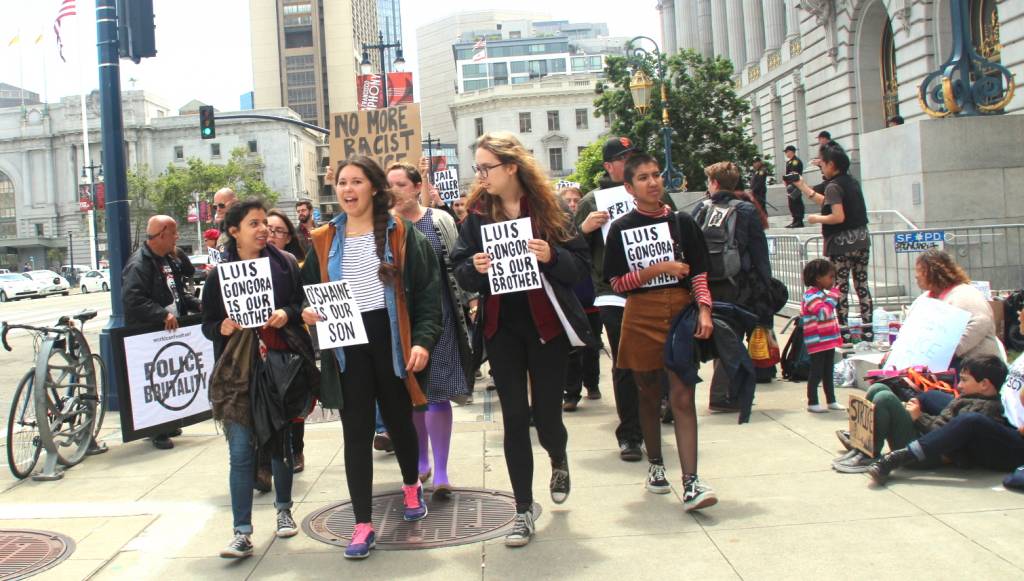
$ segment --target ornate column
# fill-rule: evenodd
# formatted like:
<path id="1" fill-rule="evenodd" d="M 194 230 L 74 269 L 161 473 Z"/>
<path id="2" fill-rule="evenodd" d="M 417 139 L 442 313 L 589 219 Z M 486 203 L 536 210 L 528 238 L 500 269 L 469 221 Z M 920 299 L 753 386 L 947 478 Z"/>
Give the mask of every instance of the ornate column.
<path id="1" fill-rule="evenodd" d="M 697 21 L 698 37 L 699 41 L 698 50 L 704 57 L 711 57 L 714 55 L 713 40 L 713 34 L 711 20 L 711 0 L 695 0 L 697 13 Z"/>
<path id="2" fill-rule="evenodd" d="M 745 27 L 745 35 L 747 54 L 747 65 L 756 65 L 759 61 L 765 49 L 764 21 L 761 0 L 743 0 L 743 8 Z"/>
<path id="3" fill-rule="evenodd" d="M 665 53 L 670 54 L 677 52 L 678 48 L 676 34 L 675 11 L 674 0 L 660 0 L 657 7 L 659 11 L 662 29 L 662 46 Z"/>
<path id="4" fill-rule="evenodd" d="M 785 19 L 785 0 L 764 0 L 765 34 L 765 47 L 767 51 L 776 51 L 781 48 L 784 35 Z"/>
<path id="5" fill-rule="evenodd" d="M 713 46 L 713 50 L 714 54 L 726 58 L 730 58 L 729 41 L 729 23 L 727 15 L 727 0 L 711 0 L 711 23 Z"/>
<path id="6" fill-rule="evenodd" d="M 697 7 L 695 0 L 683 0 L 676 10 L 677 36 L 677 44 L 680 49 L 693 49 L 700 50 L 700 40 L 698 30 Z"/>
<path id="7" fill-rule="evenodd" d="M 729 54 L 737 73 L 741 73 L 746 63 L 746 51 L 744 27 L 743 0 L 727 0 L 726 5 L 726 18 L 728 22 L 728 34 Z"/>
<path id="8" fill-rule="evenodd" d="M 786 4 L 785 8 L 786 12 L 786 40 L 800 37 L 800 11 L 797 0 L 786 0 Z"/>

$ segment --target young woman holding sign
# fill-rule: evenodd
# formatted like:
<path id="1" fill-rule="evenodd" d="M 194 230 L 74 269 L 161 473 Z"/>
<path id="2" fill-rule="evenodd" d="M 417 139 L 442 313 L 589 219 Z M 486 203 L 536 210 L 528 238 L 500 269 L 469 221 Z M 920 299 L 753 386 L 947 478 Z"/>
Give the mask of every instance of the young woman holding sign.
<path id="1" fill-rule="evenodd" d="M 412 417 L 413 408 L 428 405 L 420 385 L 429 377 L 428 360 L 442 330 L 441 284 L 437 260 L 428 241 L 411 223 L 388 213 L 394 202 L 383 171 L 371 158 L 359 156 L 338 163 L 335 188 L 342 212 L 326 225 L 312 232 L 312 242 L 303 267 L 303 281 L 308 284 L 346 280 L 359 308 L 368 343 L 322 351 L 321 399 L 326 407 L 340 407 L 343 427 L 345 469 L 356 525 L 344 557 L 355 559 L 366 558 L 376 542 L 371 516 L 373 466 L 372 455 L 375 421 L 375 401 L 379 401 L 382 414 L 392 439 L 403 479 L 404 517 L 408 522 L 424 518 L 428 512 L 417 470 L 418 440 Z M 301 318 L 311 326 L 320 318 L 312 308 L 304 309 Z"/>
<path id="2" fill-rule="evenodd" d="M 255 357 L 274 351 L 301 356 L 302 366 L 299 375 L 285 391 L 279 417 L 292 418 L 307 413 L 311 400 L 311 387 L 319 382 L 310 335 L 302 328 L 301 315 L 303 296 L 297 262 L 293 256 L 268 243 L 267 211 L 259 200 L 247 200 L 234 205 L 228 210 L 224 220 L 227 238 L 222 264 L 265 257 L 269 258 L 273 291 L 273 311 L 265 325 L 255 329 L 246 329 L 227 316 L 221 288 L 219 270 L 214 269 L 209 276 L 203 295 L 203 333 L 213 342 L 216 361 L 210 380 L 210 397 L 214 419 L 223 422 L 228 443 L 230 464 L 229 481 L 233 515 L 234 539 L 219 555 L 228 559 L 251 556 L 253 486 L 258 444 L 270 450 L 277 511 L 277 537 L 289 537 L 297 534 L 298 528 L 291 514 L 291 494 L 294 462 L 289 421 L 284 420 L 269 427 L 253 414 L 253 401 L 266 399 L 266 395 L 258 392 L 257 374 L 252 372 L 257 363 Z M 268 429 L 273 432 L 266 441 L 260 436 Z"/>
<path id="3" fill-rule="evenodd" d="M 453 250 L 459 233 L 454 220 L 445 212 L 423 207 L 418 198 L 424 183 L 418 170 L 410 164 L 400 163 L 388 167 L 387 179 L 395 198 L 395 213 L 413 224 L 427 239 L 436 254 L 442 278 L 442 333 L 433 351 L 427 382 L 423 387 L 429 402 L 427 409 L 414 411 L 413 416 L 419 440 L 419 471 L 421 482 L 433 475 L 434 498 L 448 499 L 452 491 L 447 470 L 453 421 L 451 400 L 464 401 L 470 394 L 474 379 L 473 361 L 463 307 L 467 306 L 471 316 L 476 314 L 477 297 L 465 292 L 458 286 L 451 271 L 450 254 Z M 432 472 L 427 444 L 433 453 L 434 464 Z"/>
<path id="4" fill-rule="evenodd" d="M 532 395 L 532 414 L 541 444 L 549 454 L 552 467 L 550 490 L 553 502 L 564 503 L 571 489 L 566 452 L 567 434 L 562 418 L 562 395 L 570 345 L 595 344 L 587 318 L 572 287 L 589 273 L 588 249 L 537 163 L 511 133 L 492 133 L 483 135 L 476 143 L 475 162 L 476 179 L 467 203 L 469 210 L 452 257 L 458 282 L 464 289 L 481 293 L 481 309 L 477 317 L 477 328 L 482 332 L 502 407 L 505 455 L 518 509 L 512 530 L 506 537 L 507 546 L 521 546 L 528 543 L 535 530 L 532 493 L 533 459 L 529 430 L 531 414 L 528 386 Z M 492 295 L 488 275 L 493 259 L 483 251 L 481 226 L 529 217 L 534 234 L 527 244 L 539 263 L 544 288 Z"/>

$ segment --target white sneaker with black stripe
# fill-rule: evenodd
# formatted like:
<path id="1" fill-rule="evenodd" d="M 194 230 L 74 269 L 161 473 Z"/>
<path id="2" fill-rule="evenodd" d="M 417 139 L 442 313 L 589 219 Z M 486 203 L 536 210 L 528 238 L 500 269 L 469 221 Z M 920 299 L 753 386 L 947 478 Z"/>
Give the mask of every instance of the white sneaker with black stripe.
<path id="1" fill-rule="evenodd" d="M 700 481 L 698 477 L 694 476 L 691 480 L 684 480 L 683 505 L 686 512 L 708 508 L 718 503 L 717 497 L 711 488 Z"/>
<path id="2" fill-rule="evenodd" d="M 671 492 L 671 486 L 665 475 L 665 467 L 661 461 L 657 461 L 649 463 L 649 470 L 646 485 L 647 491 L 656 494 L 667 494 Z"/>
<path id="3" fill-rule="evenodd" d="M 244 558 L 253 555 L 253 545 L 249 535 L 236 532 L 233 539 L 228 546 L 220 551 L 220 557 L 225 558 Z"/>
<path id="4" fill-rule="evenodd" d="M 286 538 L 294 536 L 298 533 L 298 528 L 291 514 L 291 510 L 286 509 L 277 511 L 277 525 L 276 536 L 280 538 Z"/>
<path id="5" fill-rule="evenodd" d="M 519 547 L 527 545 L 530 541 L 535 531 L 535 524 L 532 510 L 525 512 L 518 512 L 514 518 L 512 529 L 505 537 L 505 545 L 511 547 Z"/>

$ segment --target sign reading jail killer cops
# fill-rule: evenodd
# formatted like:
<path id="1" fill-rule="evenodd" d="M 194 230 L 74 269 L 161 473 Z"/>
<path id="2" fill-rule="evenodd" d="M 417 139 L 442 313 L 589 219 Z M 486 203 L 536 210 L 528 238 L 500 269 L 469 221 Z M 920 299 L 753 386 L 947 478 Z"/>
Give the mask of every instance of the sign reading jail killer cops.
<path id="1" fill-rule="evenodd" d="M 896 253 L 913 253 L 922 252 L 934 248 L 940 250 L 944 248 L 945 235 L 944 231 L 909 231 L 894 234 L 894 248 Z"/>
<path id="2" fill-rule="evenodd" d="M 274 297 L 269 258 L 264 257 L 256 259 L 221 263 L 217 265 L 222 296 L 227 316 L 244 328 L 253 328 L 262 326 L 268 321 L 274 309 Z"/>
<path id="3" fill-rule="evenodd" d="M 869 457 L 874 457 L 874 418 L 874 404 L 865 398 L 858 395 L 850 394 L 847 409 L 849 417 L 849 428 L 851 444 Z"/>
<path id="4" fill-rule="evenodd" d="M 639 271 L 657 263 L 674 260 L 674 244 L 671 237 L 669 224 L 665 221 L 657 224 L 624 230 L 621 233 L 628 266 L 631 272 Z M 646 288 L 676 284 L 679 279 L 669 274 L 662 274 L 653 278 L 642 286 Z"/>
<path id="5" fill-rule="evenodd" d="M 596 191 L 594 195 L 597 210 L 609 212 L 610 219 L 602 226 L 602 237 L 606 240 L 611 223 L 633 210 L 636 206 L 634 197 L 626 191 L 624 186 L 616 187 Z"/>
<path id="6" fill-rule="evenodd" d="M 491 258 L 491 266 L 489 273 L 491 293 L 496 295 L 535 289 L 542 286 L 537 258 L 528 248 L 528 242 L 532 237 L 532 225 L 529 217 L 480 226 L 484 250 Z"/>
<path id="7" fill-rule="evenodd" d="M 442 171 L 434 171 L 432 183 L 437 190 L 440 198 L 444 203 L 449 205 L 460 197 L 461 193 L 457 169 L 452 166 Z"/>
<path id="8" fill-rule="evenodd" d="M 316 336 L 321 350 L 352 345 L 367 344 L 368 340 L 360 311 L 356 299 L 351 293 L 347 281 L 334 281 L 325 283 L 305 286 L 304 290 L 310 306 L 317 312 L 321 319 L 316 324 Z"/>
<path id="9" fill-rule="evenodd" d="M 397 162 L 418 163 L 421 156 L 420 119 L 420 111 L 419 104 L 407 104 L 394 107 L 349 112 L 335 113 L 331 114 L 330 153 L 331 164 L 335 165 L 340 161 L 359 155 L 364 155 L 374 159 L 384 169 Z"/>
<path id="10" fill-rule="evenodd" d="M 214 365 L 214 345 L 203 335 L 200 324 L 183 325 L 174 331 L 159 330 L 119 329 L 114 350 L 120 350 L 116 357 L 118 368 L 122 431 L 126 441 L 152 434 L 137 432 L 166 425 L 181 426 L 197 423 L 210 417 L 209 382 Z"/>

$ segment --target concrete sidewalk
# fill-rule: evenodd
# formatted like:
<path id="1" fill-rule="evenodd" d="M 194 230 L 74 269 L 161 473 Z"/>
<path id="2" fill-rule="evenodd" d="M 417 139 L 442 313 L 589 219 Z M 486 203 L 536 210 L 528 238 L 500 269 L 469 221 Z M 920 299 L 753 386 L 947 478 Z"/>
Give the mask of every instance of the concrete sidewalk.
<path id="1" fill-rule="evenodd" d="M 844 413 L 810 414 L 804 411 L 804 385 L 785 382 L 759 386 L 752 423 L 739 427 L 733 414 L 707 415 L 706 402 L 711 369 L 706 365 L 698 391 L 701 477 L 716 489 L 721 503 L 701 514 L 684 514 L 679 498 L 679 471 L 670 426 L 664 426 L 665 456 L 675 493 L 658 497 L 643 490 L 647 464 L 620 462 L 613 433 L 616 418 L 605 358 L 602 401 L 584 400 L 578 412 L 566 414 L 573 490 L 567 504 L 551 504 L 546 486 L 550 475 L 546 456 L 536 441 L 535 495 L 544 510 L 533 543 L 522 549 L 508 549 L 498 540 L 449 548 L 417 551 L 376 551 L 366 562 L 345 561 L 340 549 L 300 535 L 290 539 L 274 539 L 273 494 L 257 495 L 254 515 L 256 555 L 241 561 L 219 559 L 217 553 L 231 538 L 227 446 L 211 421 L 185 430 L 172 451 L 157 451 L 145 441 L 122 445 L 113 429 L 104 430 L 110 452 L 87 460 L 56 483 L 5 480 L 0 499 L 0 528 L 29 528 L 64 533 L 78 545 L 69 559 L 38 577 L 42 579 L 324 579 L 331 578 L 402 579 L 543 579 L 704 578 L 717 579 L 928 578 L 1018 578 L 1023 575 L 1024 496 L 1003 490 L 1001 475 L 983 471 L 899 472 L 887 489 L 870 486 L 865 476 L 835 474 L 829 464 L 840 448 L 832 432 L 846 424 Z M 478 384 L 477 403 L 456 409 L 450 477 L 456 486 L 511 490 L 502 451 L 502 435 L 497 397 Z M 296 521 L 322 506 L 347 498 L 338 422 L 307 426 L 306 471 L 296 476 L 294 491 Z M 394 490 L 401 484 L 394 456 L 375 453 L 375 492 Z"/>

